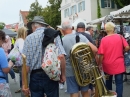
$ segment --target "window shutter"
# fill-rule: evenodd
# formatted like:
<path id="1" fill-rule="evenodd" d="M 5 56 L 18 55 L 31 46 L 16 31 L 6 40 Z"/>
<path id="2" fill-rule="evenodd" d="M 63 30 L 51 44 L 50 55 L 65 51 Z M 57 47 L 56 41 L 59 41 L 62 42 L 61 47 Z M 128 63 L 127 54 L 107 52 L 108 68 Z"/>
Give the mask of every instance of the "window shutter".
<path id="1" fill-rule="evenodd" d="M 115 8 L 115 4 L 113 0 L 111 0 L 111 8 Z"/>
<path id="2" fill-rule="evenodd" d="M 83 12 L 85 9 L 85 1 L 82 2 L 83 6 Z"/>
<path id="3" fill-rule="evenodd" d="M 104 5 L 104 0 L 101 0 L 101 8 L 102 8 L 106 7 Z"/>
<path id="4" fill-rule="evenodd" d="M 66 10 L 64 10 L 64 17 L 66 17 Z"/>
<path id="5" fill-rule="evenodd" d="M 75 4 L 75 13 L 77 13 L 77 6 Z"/>
<path id="6" fill-rule="evenodd" d="M 78 12 L 80 12 L 80 3 L 78 3 Z"/>
<path id="7" fill-rule="evenodd" d="M 72 7 L 70 7 L 69 10 L 69 16 L 73 15 L 72 14 Z"/>
<path id="8" fill-rule="evenodd" d="M 69 16 L 70 12 L 68 7 L 67 12 L 67 16 Z"/>

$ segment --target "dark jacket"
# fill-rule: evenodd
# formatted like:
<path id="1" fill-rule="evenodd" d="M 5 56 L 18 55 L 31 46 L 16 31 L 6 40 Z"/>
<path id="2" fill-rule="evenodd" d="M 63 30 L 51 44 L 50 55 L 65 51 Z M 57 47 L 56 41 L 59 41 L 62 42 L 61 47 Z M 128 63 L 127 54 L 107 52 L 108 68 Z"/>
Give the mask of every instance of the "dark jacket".
<path id="1" fill-rule="evenodd" d="M 91 36 L 88 34 L 84 32 L 81 32 L 81 34 L 85 36 L 93 45 L 96 45 Z"/>
<path id="2" fill-rule="evenodd" d="M 50 43 L 54 43 L 54 39 L 59 35 L 61 37 L 60 31 L 54 30 L 50 28 L 48 28 L 44 30 L 44 35 L 42 44 L 44 48 L 45 47 Z"/>

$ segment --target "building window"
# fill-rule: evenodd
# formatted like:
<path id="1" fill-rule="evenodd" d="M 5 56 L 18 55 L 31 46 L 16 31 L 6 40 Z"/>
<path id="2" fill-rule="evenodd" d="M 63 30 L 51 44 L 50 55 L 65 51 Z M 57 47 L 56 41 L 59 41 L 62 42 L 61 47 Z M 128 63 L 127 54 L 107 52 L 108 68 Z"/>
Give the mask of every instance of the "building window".
<path id="1" fill-rule="evenodd" d="M 85 1 L 83 1 L 79 3 L 78 6 L 78 12 L 84 11 L 85 9 Z"/>
<path id="2" fill-rule="evenodd" d="M 111 8 L 111 0 L 104 0 L 104 7 L 107 8 Z"/>
<path id="3" fill-rule="evenodd" d="M 75 5 L 71 7 L 71 15 L 72 15 L 76 13 L 77 13 L 77 6 Z"/>
<path id="4" fill-rule="evenodd" d="M 79 8 L 81 12 L 83 9 L 83 4 L 82 3 L 83 2 L 79 3 Z"/>
<path id="5" fill-rule="evenodd" d="M 64 14 L 65 16 L 64 17 L 70 16 L 69 15 L 69 8 L 67 8 L 66 10 L 65 8 Z"/>

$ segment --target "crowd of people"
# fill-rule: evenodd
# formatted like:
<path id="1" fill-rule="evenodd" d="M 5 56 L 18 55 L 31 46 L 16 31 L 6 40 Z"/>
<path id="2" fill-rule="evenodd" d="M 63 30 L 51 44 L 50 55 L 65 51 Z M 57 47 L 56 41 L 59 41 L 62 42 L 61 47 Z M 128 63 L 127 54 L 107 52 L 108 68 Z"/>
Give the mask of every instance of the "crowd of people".
<path id="1" fill-rule="evenodd" d="M 125 68 L 123 51 L 126 52 L 129 50 L 129 46 L 126 40 L 120 35 L 115 32 L 115 24 L 111 22 L 106 23 L 105 26 L 105 30 L 101 30 L 99 34 L 97 30 L 94 34 L 94 30 L 92 26 L 90 26 L 86 28 L 84 22 L 79 22 L 76 27 L 77 28 L 73 29 L 72 24 L 69 20 L 63 21 L 61 25 L 61 26 L 62 27 L 55 30 L 60 30 L 62 36 L 62 40 L 59 34 L 55 39 L 55 43 L 58 49 L 58 53 L 59 57 L 61 63 L 60 64 L 61 71 L 60 80 L 58 81 L 51 80 L 41 67 L 44 55 L 43 41 L 45 28 L 46 29 L 50 28 L 49 24 L 45 23 L 44 18 L 40 16 L 35 16 L 33 20 L 27 24 L 28 30 L 24 27 L 18 29 L 16 41 L 12 40 L 13 42 L 11 43 L 11 40 L 9 36 L 5 34 L 1 29 L 0 32 L 0 97 L 12 97 L 8 82 L 8 74 L 9 72 L 11 76 L 16 82 L 15 74 L 13 70 L 14 65 L 15 67 L 15 62 L 11 61 L 8 57 L 8 55 L 12 49 L 10 45 L 14 43 L 14 47 L 18 47 L 20 53 L 25 55 L 26 57 L 26 69 L 27 74 L 25 74 L 29 76 L 29 88 L 25 88 L 24 76 L 23 72 L 25 72 L 26 71 L 22 67 L 23 62 L 21 62 L 21 65 L 17 67 L 19 72 L 20 85 L 20 89 L 17 90 L 16 93 L 21 91 L 26 97 L 26 95 L 30 95 L 32 97 L 59 97 L 59 83 L 61 88 L 62 89 L 65 82 L 66 82 L 67 88 L 67 93 L 69 93 L 71 97 L 80 97 L 81 94 L 82 96 L 83 97 L 90 97 L 96 92 L 95 87 L 91 84 L 89 84 L 85 86 L 81 86 L 77 83 L 71 61 L 70 56 L 70 52 L 72 48 L 76 43 L 75 37 L 79 34 L 79 42 L 83 42 L 90 46 L 95 56 L 95 58 L 100 70 L 104 72 L 105 75 L 109 75 L 109 78 L 105 80 L 105 84 L 106 86 L 109 90 L 113 90 L 112 87 L 112 80 L 113 76 L 115 77 L 115 81 L 117 97 L 123 97 L 123 73 L 125 72 Z M 94 36 L 95 34 L 96 38 L 94 40 Z"/>

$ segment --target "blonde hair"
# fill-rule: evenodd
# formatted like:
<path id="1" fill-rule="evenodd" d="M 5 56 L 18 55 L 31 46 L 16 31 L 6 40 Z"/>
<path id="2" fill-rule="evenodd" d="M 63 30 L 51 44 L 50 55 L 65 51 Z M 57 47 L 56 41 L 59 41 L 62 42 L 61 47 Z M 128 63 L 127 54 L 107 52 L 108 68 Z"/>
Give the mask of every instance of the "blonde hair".
<path id="1" fill-rule="evenodd" d="M 27 35 L 27 29 L 24 27 L 22 27 L 18 29 L 17 38 L 21 38 L 25 40 L 25 39 Z"/>
<path id="2" fill-rule="evenodd" d="M 105 24 L 105 31 L 108 32 L 114 32 L 115 28 L 115 24 L 113 22 L 109 22 Z"/>

